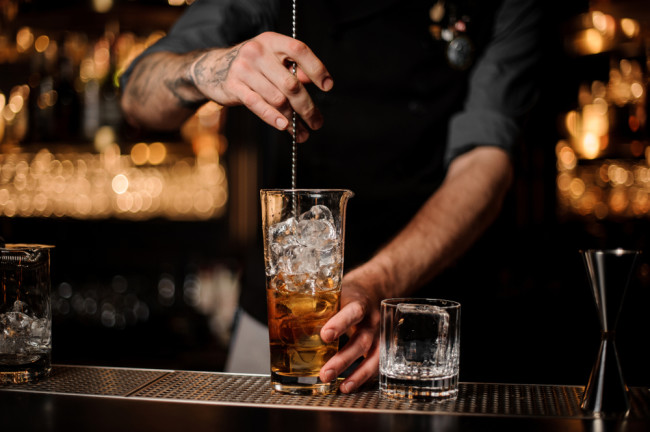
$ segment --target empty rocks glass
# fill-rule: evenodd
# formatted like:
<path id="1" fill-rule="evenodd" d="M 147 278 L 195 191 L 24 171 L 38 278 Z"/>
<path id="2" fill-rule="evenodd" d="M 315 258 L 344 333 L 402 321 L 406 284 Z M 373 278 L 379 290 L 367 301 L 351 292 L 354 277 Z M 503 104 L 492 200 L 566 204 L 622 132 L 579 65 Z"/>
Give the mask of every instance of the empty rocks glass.
<path id="1" fill-rule="evenodd" d="M 380 364 L 379 377 L 381 394 L 390 398 L 426 400 L 454 398 L 458 391 L 460 332 L 460 304 L 449 300 L 410 298 L 390 299 L 381 301 L 380 345 Z"/>

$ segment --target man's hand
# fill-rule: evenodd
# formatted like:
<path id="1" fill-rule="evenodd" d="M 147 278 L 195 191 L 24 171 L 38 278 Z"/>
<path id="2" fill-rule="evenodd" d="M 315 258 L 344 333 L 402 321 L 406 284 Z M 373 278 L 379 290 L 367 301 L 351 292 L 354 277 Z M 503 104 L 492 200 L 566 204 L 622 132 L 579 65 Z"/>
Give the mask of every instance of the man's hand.
<path id="1" fill-rule="evenodd" d="M 378 372 L 379 358 L 379 335 L 380 301 L 386 298 L 405 297 L 428 281 L 462 254 L 497 216 L 512 177 L 512 166 L 508 155 L 498 147 L 478 147 L 456 158 L 450 166 L 444 183 L 426 202 L 404 229 L 369 261 L 343 277 L 341 310 L 322 327 L 320 335 L 325 342 L 331 341 L 347 333 L 351 338 L 342 349 L 324 365 L 320 372 L 321 381 L 332 381 L 362 356 L 366 357 L 359 366 L 341 385 L 341 391 L 347 393 L 352 392 Z"/>
<path id="2" fill-rule="evenodd" d="M 321 338 L 326 342 L 335 340 L 346 333 L 350 338 L 348 343 L 331 359 L 322 368 L 320 374 L 321 380 L 325 382 L 330 381 L 341 374 L 360 357 L 365 357 L 358 367 L 341 385 L 341 392 L 349 393 L 377 374 L 379 363 L 379 337 L 380 303 L 384 298 L 391 297 L 390 291 L 386 288 L 388 280 L 387 275 L 379 259 L 375 259 L 349 272 L 344 278 L 342 284 L 341 311 L 331 318 L 321 330 Z"/>
<path id="3" fill-rule="evenodd" d="M 175 129 L 190 115 L 198 105 L 208 100 L 213 100 L 223 106 L 244 105 L 268 124 L 280 130 L 290 130 L 291 114 L 294 110 L 307 127 L 315 130 L 322 126 L 323 118 L 305 88 L 305 84 L 312 83 L 323 91 L 329 91 L 333 85 L 333 80 L 324 65 L 304 43 L 284 35 L 267 32 L 233 47 L 179 54 L 161 52 L 150 54 L 138 62 L 124 90 L 122 106 L 125 113 L 132 122 L 159 129 Z M 308 131 L 301 122 L 297 122 L 297 142 L 304 142 L 308 137 Z M 292 72 L 292 64 L 296 62 L 296 76 Z"/>
<path id="4" fill-rule="evenodd" d="M 311 82 L 325 92 L 332 88 L 333 82 L 326 68 L 305 44 L 292 38 L 275 33 L 267 32 L 234 47 L 225 53 L 218 51 L 208 51 L 198 58 L 191 67 L 191 77 L 197 88 L 207 97 L 225 106 L 243 104 L 268 124 L 282 130 L 288 128 L 293 109 L 311 129 L 318 129 L 322 126 L 323 118 L 303 85 Z M 301 127 L 297 138 L 300 143 L 308 138 L 308 131 Z M 292 73 L 292 62 L 297 63 L 296 77 Z"/>

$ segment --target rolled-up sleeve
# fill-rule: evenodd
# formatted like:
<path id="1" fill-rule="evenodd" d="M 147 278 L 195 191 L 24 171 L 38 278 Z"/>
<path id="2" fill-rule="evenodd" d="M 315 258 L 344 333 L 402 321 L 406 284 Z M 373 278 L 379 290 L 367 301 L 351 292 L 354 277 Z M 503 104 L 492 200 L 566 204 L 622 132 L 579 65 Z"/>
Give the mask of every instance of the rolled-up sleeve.
<path id="1" fill-rule="evenodd" d="M 183 14 L 172 27 L 168 34 L 149 47 L 132 62 L 121 76 L 120 80 L 122 85 L 126 83 L 134 67 L 140 59 L 147 55 L 161 51 L 180 53 L 210 48 L 231 46 L 250 38 L 264 31 L 271 30 L 276 23 L 278 2 L 273 0 L 196 0 Z"/>
<path id="2" fill-rule="evenodd" d="M 513 0 L 505 0 L 496 14 L 492 38 L 470 75 L 468 94 L 463 110 L 454 115 L 450 122 L 450 131 L 444 160 L 448 165 L 454 158 L 478 146 L 496 146 L 511 154 L 519 137 L 524 116 L 534 104 L 537 96 L 537 83 L 536 74 L 541 55 L 540 37 L 542 13 L 541 8 L 537 1 Z"/>

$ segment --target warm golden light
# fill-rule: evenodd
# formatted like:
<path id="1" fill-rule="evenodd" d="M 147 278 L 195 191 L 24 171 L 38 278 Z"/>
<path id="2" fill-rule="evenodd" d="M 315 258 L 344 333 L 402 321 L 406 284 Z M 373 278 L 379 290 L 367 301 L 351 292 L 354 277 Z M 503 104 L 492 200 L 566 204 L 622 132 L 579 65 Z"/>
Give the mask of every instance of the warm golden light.
<path id="1" fill-rule="evenodd" d="M 606 85 L 602 81 L 596 80 L 592 82 L 591 89 L 591 93 L 593 98 L 596 99 L 603 99 L 605 98 L 607 93 L 607 89 Z"/>
<path id="2" fill-rule="evenodd" d="M 577 159 L 573 151 L 570 147 L 563 147 L 560 151 L 558 158 L 564 169 L 574 169 L 577 163 Z"/>
<path id="3" fill-rule="evenodd" d="M 565 192 L 569 190 L 571 182 L 572 179 L 570 174 L 564 172 L 560 174 L 559 173 L 557 180 L 557 185 L 559 190 Z"/>
<path id="4" fill-rule="evenodd" d="M 633 70 L 632 62 L 626 59 L 622 59 L 619 64 L 619 66 L 621 73 L 624 77 L 627 77 L 631 75 Z"/>
<path id="5" fill-rule="evenodd" d="M 111 126 L 103 126 L 114 119 L 103 118 L 103 89 L 143 50 L 165 35 L 163 31 L 154 31 L 145 36 L 123 32 L 115 20 L 110 18 L 99 37 L 73 30 L 45 34 L 35 33 L 30 27 L 14 28 L 15 40 L 11 32 L 0 36 L 0 63 L 26 62 L 25 85 L 16 86 L 10 92 L 0 93 L 0 141 L 9 151 L 0 152 L 0 217 L 66 217 L 88 219 L 113 217 L 137 220 L 156 218 L 187 220 L 204 220 L 223 216 L 228 198 L 227 173 L 219 160 L 228 145 L 220 132 L 224 115 L 221 105 L 210 102 L 197 112 L 197 128 L 192 129 L 177 142 L 134 143 L 128 154 Z M 69 95 L 83 104 L 79 133 L 90 138 L 91 149 L 71 142 L 56 144 L 57 151 L 48 150 L 43 142 L 39 144 L 40 150 L 34 153 L 25 150 L 37 146 L 21 146 L 22 141 L 33 128 L 49 128 L 49 118 L 58 119 L 59 113 L 53 107 L 68 109 Z M 93 10 L 99 12 L 110 11 L 115 0 L 92 0 Z M 60 78 L 68 80 L 76 94 L 63 93 L 58 86 Z M 66 75 L 54 73 L 49 69 L 65 65 Z M 192 1 L 171 0 L 175 5 L 182 6 Z M 67 125 L 53 124 L 57 133 Z M 48 74 L 56 79 L 53 84 Z M 36 91 L 30 98 L 30 89 Z"/>
<path id="6" fill-rule="evenodd" d="M 46 51 L 50 43 L 50 41 L 49 37 L 45 35 L 42 35 L 38 37 L 34 43 L 35 50 L 40 53 Z"/>
<path id="7" fill-rule="evenodd" d="M 609 126 L 608 118 L 603 114 L 606 114 L 606 105 L 603 111 L 603 104 L 588 104 L 583 107 L 582 119 L 583 118 L 582 130 L 589 134 L 593 134 L 596 138 L 604 135 L 608 132 Z"/>
<path id="8" fill-rule="evenodd" d="M 21 93 L 16 92 L 11 95 L 8 106 L 11 111 L 16 114 L 20 112 L 23 108 L 24 104 L 24 99 Z"/>
<path id="9" fill-rule="evenodd" d="M 572 110 L 567 113 L 565 117 L 565 126 L 569 135 L 574 137 L 578 135 L 579 126 L 578 128 L 579 120 L 579 116 L 577 112 Z"/>
<path id="10" fill-rule="evenodd" d="M 607 29 L 607 20 L 605 14 L 599 11 L 594 11 L 592 14 L 592 23 L 594 28 L 600 32 L 604 34 Z"/>
<path id="11" fill-rule="evenodd" d="M 124 194 L 127 190 L 129 186 L 129 181 L 126 176 L 122 174 L 117 174 L 113 179 L 111 183 L 114 192 L 119 195 Z"/>
<path id="12" fill-rule="evenodd" d="M 102 152 L 114 143 L 116 139 L 115 132 L 112 127 L 108 126 L 104 126 L 99 128 L 95 134 L 94 141 L 94 147 L 98 152 Z"/>
<path id="13" fill-rule="evenodd" d="M 621 21 L 621 29 L 627 38 L 634 38 L 639 34 L 640 28 L 639 23 L 635 20 L 627 18 L 623 18 Z"/>
<path id="14" fill-rule="evenodd" d="M 160 142 L 155 142 L 149 145 L 149 162 L 153 165 L 158 165 L 162 163 L 165 159 L 167 154 L 167 150 L 164 144 Z"/>
<path id="15" fill-rule="evenodd" d="M 4 137 L 5 128 L 5 124 L 4 117 L 0 115 L 0 143 L 1 143 Z M 1 114 L 5 106 L 5 96 L 1 91 L 0 94 L 0 112 Z"/>
<path id="16" fill-rule="evenodd" d="M 609 107 L 607 101 L 602 97 L 595 97 L 592 104 L 590 105 L 593 105 L 589 108 L 592 109 L 594 114 L 602 116 L 604 116 L 607 114 Z"/>
<path id="17" fill-rule="evenodd" d="M 152 45 L 160 39 L 166 35 L 163 31 L 154 31 L 147 37 L 144 43 L 144 48 L 148 47 Z"/>
<path id="18" fill-rule="evenodd" d="M 595 29 L 588 29 L 584 31 L 582 41 L 583 39 L 583 46 L 586 53 L 592 54 L 596 54 L 602 52 L 604 44 L 603 38 L 600 32 Z"/>
<path id="19" fill-rule="evenodd" d="M 623 213 L 626 209 L 629 203 L 627 196 L 624 190 L 618 188 L 613 190 L 610 196 L 609 201 L 609 206 L 613 213 L 619 213 L 617 214 Z"/>
<path id="20" fill-rule="evenodd" d="M 93 9 L 97 12 L 100 13 L 105 13 L 109 11 L 112 7 L 113 5 L 113 0 L 92 0 Z"/>
<path id="21" fill-rule="evenodd" d="M 611 164 L 608 169 L 608 176 L 612 185 L 617 186 L 626 185 L 631 186 L 633 178 L 632 174 L 628 170 L 621 166 L 615 164 Z"/>
<path id="22" fill-rule="evenodd" d="M 570 194 L 575 198 L 578 198 L 582 196 L 585 190 L 585 185 L 584 183 L 581 179 L 577 178 L 573 178 L 569 184 L 569 190 Z"/>
<path id="23" fill-rule="evenodd" d="M 630 91 L 632 95 L 635 99 L 639 99 L 642 97 L 644 93 L 644 89 L 642 85 L 638 82 L 633 82 L 630 86 Z"/>
<path id="24" fill-rule="evenodd" d="M 131 151 L 131 158 L 133 162 L 137 165 L 141 165 L 146 164 L 150 156 L 150 152 L 149 147 L 146 143 L 141 142 L 134 145 Z"/>
<path id="25" fill-rule="evenodd" d="M 582 139 L 582 144 L 581 153 L 585 158 L 589 159 L 593 159 L 597 157 L 599 153 L 600 149 L 600 143 L 597 135 L 591 132 L 587 132 Z"/>
<path id="26" fill-rule="evenodd" d="M 34 36 L 30 28 L 24 27 L 17 31 L 16 38 L 16 49 L 20 52 L 24 52 L 28 50 L 32 45 L 34 41 Z"/>

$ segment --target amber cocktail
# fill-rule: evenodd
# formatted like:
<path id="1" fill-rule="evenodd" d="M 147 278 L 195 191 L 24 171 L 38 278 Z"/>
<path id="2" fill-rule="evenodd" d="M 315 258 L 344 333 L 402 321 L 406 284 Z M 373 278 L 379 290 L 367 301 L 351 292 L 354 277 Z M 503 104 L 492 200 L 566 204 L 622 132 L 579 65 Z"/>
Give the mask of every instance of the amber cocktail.
<path id="1" fill-rule="evenodd" d="M 271 377 L 273 390 L 293 394 L 326 394 L 335 391 L 335 382 L 322 382 L 319 377 L 320 368 L 338 351 L 338 341 L 326 343 L 320 338 L 320 331 L 327 321 L 339 311 L 344 249 L 345 213 L 347 201 L 354 194 L 347 190 L 290 190 L 261 190 L 269 333 L 271 357 Z"/>

